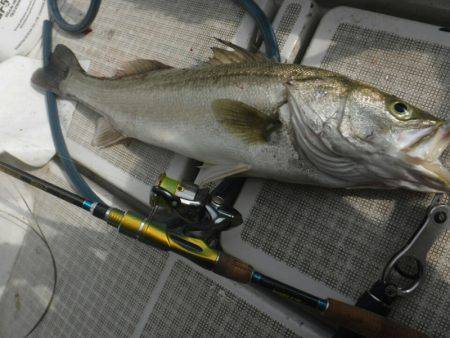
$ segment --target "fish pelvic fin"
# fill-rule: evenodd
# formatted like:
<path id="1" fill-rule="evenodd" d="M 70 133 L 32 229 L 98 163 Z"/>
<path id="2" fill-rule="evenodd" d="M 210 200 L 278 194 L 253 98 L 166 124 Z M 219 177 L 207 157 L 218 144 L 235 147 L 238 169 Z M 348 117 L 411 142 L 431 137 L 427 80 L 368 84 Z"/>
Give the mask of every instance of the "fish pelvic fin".
<path id="1" fill-rule="evenodd" d="M 56 47 L 50 58 L 50 62 L 48 66 L 38 69 L 33 75 L 31 81 L 33 84 L 40 88 L 54 93 L 59 95 L 63 95 L 60 89 L 60 85 L 63 80 L 66 79 L 70 72 L 84 72 L 74 53 L 67 47 L 61 44 L 56 46 Z"/>
<path id="2" fill-rule="evenodd" d="M 201 166 L 200 171 L 196 178 L 196 183 L 200 186 L 204 186 L 210 183 L 227 177 L 236 175 L 244 173 L 250 170 L 251 166 L 247 164 L 238 163 L 236 164 L 226 164 L 208 165 L 208 164 Z"/>
<path id="3" fill-rule="evenodd" d="M 101 117 L 97 120 L 96 127 L 94 137 L 91 143 L 93 146 L 100 147 L 107 147 L 113 145 L 122 141 L 128 138 L 128 137 L 115 129 L 105 117 Z"/>
<path id="4" fill-rule="evenodd" d="M 117 70 L 115 77 L 120 78 L 125 76 L 129 76 L 141 74 L 153 71 L 167 69 L 172 69 L 173 67 L 160 62 L 155 60 L 138 59 L 138 60 L 131 61 L 123 64 L 121 68 Z"/>
<path id="5" fill-rule="evenodd" d="M 209 60 L 208 63 L 212 65 L 229 64 L 235 63 L 258 62 L 270 62 L 262 53 L 258 52 L 254 53 L 249 51 L 230 42 L 217 38 L 216 40 L 228 47 L 232 48 L 232 51 L 217 47 L 212 47 L 213 55 Z"/>
<path id="6" fill-rule="evenodd" d="M 281 123 L 279 119 L 265 115 L 255 108 L 238 101 L 227 99 L 219 99 L 212 102 L 212 107 L 217 120 L 232 134 L 248 143 L 260 143 L 267 142 L 271 133 L 275 131 L 281 127 Z"/>

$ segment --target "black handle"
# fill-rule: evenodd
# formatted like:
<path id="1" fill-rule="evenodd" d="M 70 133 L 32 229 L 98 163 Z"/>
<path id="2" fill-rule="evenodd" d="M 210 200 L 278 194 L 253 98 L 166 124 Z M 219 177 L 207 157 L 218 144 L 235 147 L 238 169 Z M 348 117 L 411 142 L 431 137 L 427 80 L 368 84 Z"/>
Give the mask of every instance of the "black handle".
<path id="1" fill-rule="evenodd" d="M 240 192 L 245 181 L 245 178 L 240 177 L 236 178 L 232 177 L 233 178 L 226 178 L 211 192 L 211 196 L 220 196 L 224 201 L 224 205 L 231 206 L 234 204 Z"/>

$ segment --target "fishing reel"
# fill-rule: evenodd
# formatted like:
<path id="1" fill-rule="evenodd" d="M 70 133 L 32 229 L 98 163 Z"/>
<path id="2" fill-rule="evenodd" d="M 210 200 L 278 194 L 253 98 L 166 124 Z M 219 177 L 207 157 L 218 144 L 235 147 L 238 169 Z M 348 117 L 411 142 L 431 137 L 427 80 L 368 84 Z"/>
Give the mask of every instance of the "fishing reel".
<path id="1" fill-rule="evenodd" d="M 161 207 L 169 211 L 177 216 L 177 221 L 168 226 L 168 230 L 180 232 L 186 236 L 202 239 L 212 247 L 217 247 L 219 243 L 219 237 L 221 232 L 242 223 L 242 216 L 238 211 L 226 203 L 226 199 L 222 190 L 219 194 L 217 189 L 211 192 L 208 188 L 200 189 L 197 185 L 187 182 L 180 182 L 162 174 L 155 185 L 152 188 L 152 195 L 150 201 L 151 205 Z"/>

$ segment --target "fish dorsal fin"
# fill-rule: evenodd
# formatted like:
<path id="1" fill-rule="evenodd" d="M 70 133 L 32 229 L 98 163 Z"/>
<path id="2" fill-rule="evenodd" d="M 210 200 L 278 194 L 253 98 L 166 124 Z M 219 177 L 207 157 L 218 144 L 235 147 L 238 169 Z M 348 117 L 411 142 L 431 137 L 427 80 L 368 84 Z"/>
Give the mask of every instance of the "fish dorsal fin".
<path id="1" fill-rule="evenodd" d="M 243 173 L 249 171 L 251 168 L 251 166 L 247 164 L 243 164 L 237 163 L 239 164 L 231 164 L 203 165 L 196 179 L 196 183 L 200 186 L 204 186 L 209 183 L 231 176 Z"/>
<path id="2" fill-rule="evenodd" d="M 217 47 L 212 47 L 213 55 L 208 62 L 208 63 L 212 65 L 227 64 L 237 63 L 256 62 L 265 62 L 269 61 L 264 55 L 258 52 L 254 53 L 247 51 L 247 50 L 232 43 L 221 39 L 215 38 L 220 42 L 225 45 L 233 49 L 232 51 Z"/>
<path id="3" fill-rule="evenodd" d="M 169 69 L 173 68 L 173 67 L 160 62 L 155 60 L 137 59 L 138 60 L 131 61 L 123 64 L 121 68 L 116 71 L 116 77 L 121 77 L 141 74 L 157 70 Z"/>
<path id="4" fill-rule="evenodd" d="M 281 123 L 278 118 L 269 117 L 255 108 L 238 101 L 227 99 L 219 99 L 212 102 L 212 107 L 217 120 L 232 134 L 249 143 L 259 143 L 266 142 L 271 133 L 280 127 Z"/>
<path id="5" fill-rule="evenodd" d="M 102 147 L 107 147 L 115 144 L 128 138 L 127 136 L 116 130 L 109 122 L 105 117 L 101 117 L 97 120 L 96 127 L 94 137 L 91 143 L 93 146 Z"/>

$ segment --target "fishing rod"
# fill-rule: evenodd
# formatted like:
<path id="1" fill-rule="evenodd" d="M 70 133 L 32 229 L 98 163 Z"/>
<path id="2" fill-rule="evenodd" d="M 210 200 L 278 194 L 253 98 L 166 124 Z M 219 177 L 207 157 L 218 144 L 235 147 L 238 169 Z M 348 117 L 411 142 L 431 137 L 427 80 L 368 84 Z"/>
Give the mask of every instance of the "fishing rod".
<path id="1" fill-rule="evenodd" d="M 208 240 L 191 236 L 176 230 L 174 226 L 168 226 L 149 219 L 131 211 L 125 211 L 99 202 L 95 202 L 61 188 L 0 160 L 0 170 L 22 181 L 89 212 L 95 217 L 118 229 L 123 234 L 164 250 L 170 250 L 183 256 L 204 268 L 237 282 L 258 286 L 290 300 L 316 310 L 324 318 L 335 324 L 368 337 L 427 337 L 422 333 L 376 314 L 331 298 L 325 299 L 316 296 L 278 281 L 257 271 L 241 260 L 211 246 Z M 196 219 L 206 211 L 213 223 L 221 231 L 228 226 L 234 226 L 243 221 L 239 213 L 223 204 L 224 200 L 219 196 L 209 196 L 195 186 L 176 181 L 163 174 L 153 189 L 154 197 L 153 201 L 162 204 L 166 203 L 176 210 L 185 219 Z M 200 223 L 194 230 L 205 229 Z M 200 202 L 196 195 L 203 195 Z M 192 210 L 203 211 L 193 213 Z"/>

